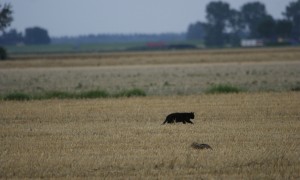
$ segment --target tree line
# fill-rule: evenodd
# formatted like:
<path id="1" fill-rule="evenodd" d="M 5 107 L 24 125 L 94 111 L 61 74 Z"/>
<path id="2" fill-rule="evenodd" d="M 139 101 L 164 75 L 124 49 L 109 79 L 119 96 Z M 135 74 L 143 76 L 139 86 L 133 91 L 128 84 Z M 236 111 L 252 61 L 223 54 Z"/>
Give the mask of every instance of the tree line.
<path id="1" fill-rule="evenodd" d="M 13 14 L 12 8 L 10 4 L 6 4 L 2 5 L 0 3 L 0 32 L 1 30 L 0 43 L 2 45 L 9 45 L 26 44 L 30 45 L 33 44 L 49 44 L 51 41 L 47 30 L 39 27 L 34 27 L 26 28 L 25 31 L 25 35 L 24 35 L 16 30 L 14 29 L 9 30 L 11 31 L 6 32 L 5 29 L 10 26 L 10 25 L 13 20 L 12 12 Z"/>
<path id="2" fill-rule="evenodd" d="M 13 20 L 12 12 L 12 8 L 10 4 L 6 4 L 2 5 L 0 3 L 0 30 L 1 34 L 0 39 L 0 45 L 9 45 L 28 44 L 28 45 L 35 44 L 49 44 L 51 41 L 49 36 L 47 30 L 44 29 L 39 27 L 26 28 L 25 30 L 25 34 L 23 37 L 23 34 L 18 32 L 14 29 L 11 30 L 7 32 L 6 33 L 5 29 L 10 26 L 10 25 Z M 0 46 L 0 60 L 8 59 L 7 58 L 7 54 L 6 50 L 2 47 Z"/>
<path id="3" fill-rule="evenodd" d="M 93 44 L 101 43 L 105 44 L 106 43 L 118 43 L 139 42 L 171 42 L 184 41 L 187 34 L 183 33 L 172 33 L 150 34 L 146 34 L 136 33 L 134 34 L 94 34 L 75 36 L 51 37 L 51 43 L 54 44 L 84 44 L 95 43 Z"/>
<path id="4" fill-rule="evenodd" d="M 255 2 L 250 2 L 245 4 L 238 10 L 231 8 L 229 3 L 221 1 L 214 1 L 209 3 L 206 7 L 206 18 L 207 22 L 197 22 L 189 25 L 187 33 L 187 40 L 203 40 L 206 46 L 216 46 L 218 47 L 226 45 L 239 46 L 241 39 L 261 39 L 270 43 L 275 42 L 279 39 L 298 42 L 300 41 L 300 0 L 298 0 L 288 4 L 283 13 L 284 17 L 283 19 L 275 19 L 267 12 L 266 7 L 263 3 L 257 1 Z"/>
<path id="5" fill-rule="evenodd" d="M 0 44 L 9 45 L 16 45 L 21 44 L 32 45 L 36 44 L 37 45 L 46 44 L 50 44 L 51 40 L 50 38 L 47 30 L 43 28 L 39 27 L 31 27 L 25 29 L 25 33 L 24 35 L 20 32 L 14 29 L 9 30 L 11 31 L 6 32 L 4 31 L 0 37 Z"/>
<path id="6" fill-rule="evenodd" d="M 2 33 L 0 37 L 0 44 L 3 45 L 32 44 L 45 44 L 54 43 L 58 44 L 65 43 L 77 44 L 86 43 L 100 43 L 123 42 L 160 41 L 164 42 L 190 40 L 200 40 L 204 42 L 207 47 L 221 47 L 226 45 L 239 46 L 241 39 L 261 39 L 271 43 L 278 39 L 293 41 L 299 44 L 300 38 L 300 0 L 296 0 L 287 5 L 283 13 L 284 17 L 281 19 L 276 19 L 268 13 L 264 4 L 258 1 L 246 3 L 238 10 L 231 8 L 229 3 L 221 1 L 214 1 L 209 3 L 206 7 L 206 22 L 198 22 L 191 24 L 188 28 L 187 33 L 175 34 L 138 34 L 128 35 L 116 34 L 118 35 L 110 34 L 89 35 L 74 37 L 62 37 L 50 39 L 47 30 L 40 27 L 34 27 L 26 28 L 24 34 L 12 28 L 9 32 L 4 31 L 10 24 L 13 20 L 11 6 L 8 4 L 0 5 L 0 30 Z"/>

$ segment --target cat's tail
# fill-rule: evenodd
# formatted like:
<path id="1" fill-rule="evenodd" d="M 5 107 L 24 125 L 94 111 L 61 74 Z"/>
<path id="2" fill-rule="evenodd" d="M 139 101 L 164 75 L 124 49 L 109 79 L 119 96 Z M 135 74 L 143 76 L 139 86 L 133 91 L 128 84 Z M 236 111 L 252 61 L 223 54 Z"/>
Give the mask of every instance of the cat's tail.
<path id="1" fill-rule="evenodd" d="M 167 121 L 167 118 L 166 120 L 160 125 L 164 125 Z"/>

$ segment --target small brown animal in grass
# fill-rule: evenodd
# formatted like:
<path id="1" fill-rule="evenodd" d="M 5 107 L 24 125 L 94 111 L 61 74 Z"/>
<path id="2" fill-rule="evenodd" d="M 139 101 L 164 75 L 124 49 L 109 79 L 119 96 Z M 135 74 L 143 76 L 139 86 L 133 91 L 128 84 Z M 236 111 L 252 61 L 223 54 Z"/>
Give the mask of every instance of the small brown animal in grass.
<path id="1" fill-rule="evenodd" d="M 211 148 L 212 147 L 207 144 L 200 144 L 195 142 L 193 143 L 192 143 L 191 147 L 195 149 L 201 149 L 199 150 L 207 149 L 214 150 Z"/>

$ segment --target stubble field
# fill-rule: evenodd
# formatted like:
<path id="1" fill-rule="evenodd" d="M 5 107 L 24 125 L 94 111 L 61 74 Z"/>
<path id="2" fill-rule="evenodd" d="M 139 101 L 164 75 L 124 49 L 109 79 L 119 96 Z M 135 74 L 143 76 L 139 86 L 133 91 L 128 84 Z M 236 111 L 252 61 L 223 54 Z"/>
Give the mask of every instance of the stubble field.
<path id="1" fill-rule="evenodd" d="M 219 95 L 209 95 L 165 97 L 154 97 L 89 100 L 54 100 L 19 102 L 7 101 L 1 103 L 0 112 L 1 116 L 0 135 L 1 141 L 0 174 L 1 178 L 74 178 L 141 179 L 216 179 L 300 179 L 300 172 L 300 100 L 300 93 L 263 93 Z M 194 111 L 196 116 L 193 125 L 161 125 L 166 115 L 177 111 Z M 209 144 L 214 150 L 198 150 L 191 147 L 192 142 Z"/>
<path id="2" fill-rule="evenodd" d="M 113 93 L 128 89 L 138 88 L 144 91 L 149 95 L 180 95 L 201 94 L 213 85 L 220 84 L 230 84 L 239 88 L 245 91 L 255 92 L 266 91 L 288 91 L 294 88 L 300 87 L 300 48 L 273 48 L 269 49 L 258 49 L 190 51 L 130 53 L 121 53 L 84 56 L 85 55 L 71 56 L 71 55 L 27 57 L 6 61 L 0 63 L 0 94 L 4 95 L 13 92 L 40 93 L 52 91 L 80 92 L 90 90 L 104 90 Z"/>
<path id="3" fill-rule="evenodd" d="M 102 89 L 112 92 L 134 87 L 142 89 L 150 96 L 145 97 L 125 98 L 87 99 L 12 101 L 0 101 L 0 178 L 80 178 L 113 179 L 300 179 L 300 92 L 289 90 L 299 87 L 300 65 L 300 52 L 298 48 L 265 49 L 165 52 L 117 54 L 55 57 L 25 57 L 0 63 L 0 95 L 15 91 L 36 93 L 55 90 L 66 91 L 83 91 L 89 89 Z M 195 112 L 194 125 L 161 125 L 167 114 L 177 112 Z M 204 94 L 205 90 L 215 84 L 230 84 L 243 88 L 246 92 L 235 94 Z M 214 150 L 198 150 L 191 147 L 192 142 L 209 144 Z"/>

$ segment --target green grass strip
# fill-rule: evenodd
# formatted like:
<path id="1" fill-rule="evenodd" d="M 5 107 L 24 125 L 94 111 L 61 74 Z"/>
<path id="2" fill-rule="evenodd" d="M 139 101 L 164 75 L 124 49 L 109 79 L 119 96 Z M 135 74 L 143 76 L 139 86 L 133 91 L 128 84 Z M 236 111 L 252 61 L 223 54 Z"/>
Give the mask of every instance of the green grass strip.
<path id="1" fill-rule="evenodd" d="M 206 93 L 210 94 L 225 93 L 238 93 L 243 91 L 239 88 L 228 84 L 218 84 L 220 85 L 215 85 L 209 88 L 206 92 Z"/>
<path id="2" fill-rule="evenodd" d="M 87 99 L 106 98 L 110 98 L 129 97 L 146 96 L 146 94 L 143 90 L 139 89 L 133 89 L 129 90 L 124 90 L 120 92 L 115 94 L 111 94 L 103 90 L 93 90 L 84 92 L 76 93 L 67 92 L 59 91 L 54 91 L 46 92 L 42 94 L 34 94 L 30 95 L 25 93 L 17 92 L 10 93 L 2 96 L 0 96 L 0 99 L 7 100 L 5 101 L 13 100 L 17 101 L 34 100 L 55 99 Z"/>
<path id="3" fill-rule="evenodd" d="M 16 92 L 8 94 L 2 98 L 5 100 L 12 100 L 21 101 L 30 100 L 32 97 L 27 94 L 19 92 Z"/>
<path id="4" fill-rule="evenodd" d="M 131 97 L 142 96 L 146 96 L 146 94 L 143 90 L 137 89 L 134 89 L 130 90 L 126 90 L 120 92 L 120 93 L 113 95 L 116 97 Z"/>

